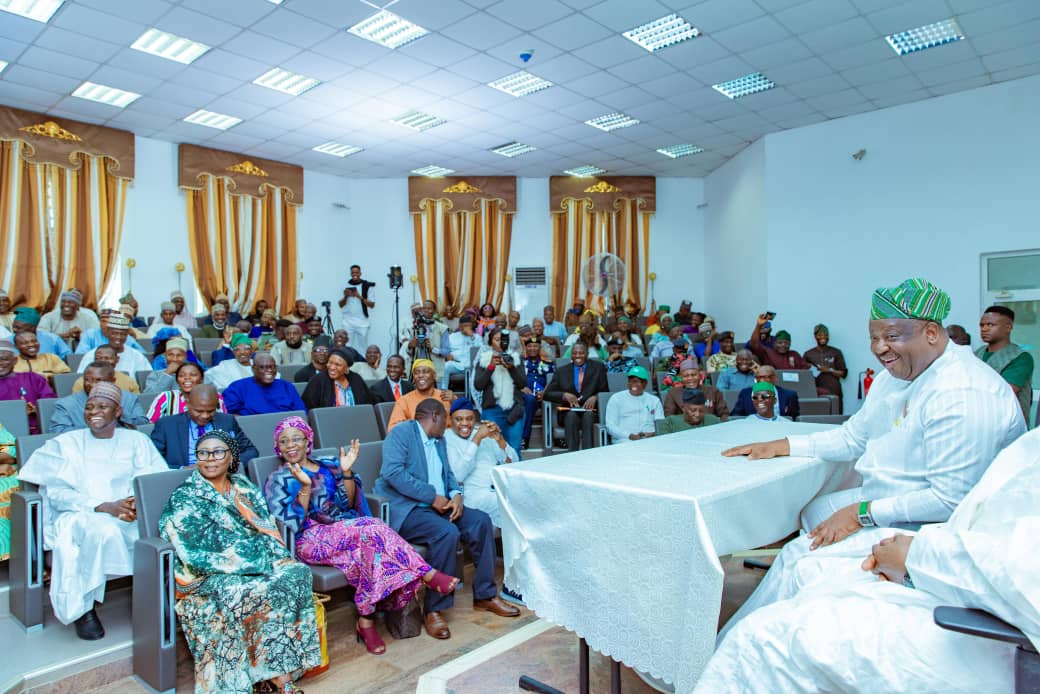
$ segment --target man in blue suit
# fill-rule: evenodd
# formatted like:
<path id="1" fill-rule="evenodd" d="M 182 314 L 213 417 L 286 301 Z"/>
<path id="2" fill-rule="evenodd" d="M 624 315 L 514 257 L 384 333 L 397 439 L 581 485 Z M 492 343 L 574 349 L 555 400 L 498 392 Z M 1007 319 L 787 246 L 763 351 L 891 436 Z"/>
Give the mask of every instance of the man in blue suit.
<path id="1" fill-rule="evenodd" d="M 390 525 L 407 541 L 428 546 L 427 560 L 434 569 L 451 575 L 454 570 L 457 543 L 461 537 L 469 549 L 476 566 L 473 579 L 474 609 L 489 611 L 502 617 L 517 617 L 521 612 L 500 599 L 494 575 L 495 549 L 492 522 L 486 513 L 463 505 L 462 491 L 450 467 L 443 435 L 446 428 L 447 414 L 441 400 L 428 398 L 417 404 L 414 420 L 403 422 L 391 430 L 384 441 L 381 474 L 375 484 L 375 492 L 388 500 L 390 511 Z M 425 600 L 425 628 L 431 636 L 441 639 L 450 638 L 450 629 L 440 612 L 453 606 L 453 596 L 427 590 Z"/>
<path id="2" fill-rule="evenodd" d="M 258 456 L 258 451 L 238 426 L 232 415 L 218 412 L 219 400 L 217 390 L 210 384 L 196 384 L 189 395 L 186 412 L 159 418 L 151 433 L 153 444 L 166 461 L 170 468 L 177 469 L 196 464 L 195 449 L 199 437 L 215 429 L 220 429 L 231 433 L 237 440 L 242 466 Z"/>

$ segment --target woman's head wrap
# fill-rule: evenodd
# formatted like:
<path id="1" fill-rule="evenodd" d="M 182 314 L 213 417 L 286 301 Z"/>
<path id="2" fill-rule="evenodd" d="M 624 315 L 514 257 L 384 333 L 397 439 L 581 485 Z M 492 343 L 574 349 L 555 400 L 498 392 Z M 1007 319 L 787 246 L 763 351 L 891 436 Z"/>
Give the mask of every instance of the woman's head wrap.
<path id="1" fill-rule="evenodd" d="M 280 434 L 287 429 L 292 428 L 300 430 L 305 436 L 307 440 L 307 452 L 308 456 L 313 450 L 314 434 L 313 430 L 309 425 L 306 420 L 299 416 L 295 415 L 281 420 L 276 426 L 274 430 L 274 447 L 275 453 L 280 459 L 282 455 L 278 441 Z"/>

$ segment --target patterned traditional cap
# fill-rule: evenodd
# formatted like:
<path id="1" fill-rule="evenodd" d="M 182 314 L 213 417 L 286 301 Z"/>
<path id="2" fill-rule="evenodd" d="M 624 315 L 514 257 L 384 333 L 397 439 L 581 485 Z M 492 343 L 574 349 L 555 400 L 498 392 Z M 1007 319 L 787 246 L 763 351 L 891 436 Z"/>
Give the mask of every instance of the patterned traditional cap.
<path id="1" fill-rule="evenodd" d="M 16 353 L 16 349 L 12 341 L 7 339 L 0 339 L 0 352 L 5 352 Z"/>
<path id="2" fill-rule="evenodd" d="M 166 351 L 173 349 L 180 349 L 186 352 L 188 349 L 188 342 L 182 337 L 175 337 L 169 339 L 166 344 Z"/>
<path id="3" fill-rule="evenodd" d="M 174 290 L 176 291 L 171 292 L 170 297 L 171 301 L 173 299 L 179 298 L 183 299 L 184 297 L 183 293 L 178 290 Z"/>
<path id="4" fill-rule="evenodd" d="M 93 384 L 87 399 L 102 398 L 110 400 L 118 405 L 121 404 L 122 392 L 120 388 L 114 383 L 106 381 L 98 381 Z"/>
<path id="5" fill-rule="evenodd" d="M 789 332 L 785 330 L 779 330 L 775 335 L 775 340 L 779 341 L 781 340 L 785 340 L 789 342 L 791 341 L 791 336 Z"/>
<path id="6" fill-rule="evenodd" d="M 829 330 L 826 325 L 821 323 L 816 325 L 813 329 L 813 335 L 822 334 L 829 335 Z"/>
<path id="7" fill-rule="evenodd" d="M 666 312 L 667 313 L 671 311 L 670 305 L 665 304 L 661 304 L 658 309 L 660 311 Z"/>
<path id="8" fill-rule="evenodd" d="M 120 329 L 129 330 L 130 326 L 130 321 L 126 316 L 120 313 L 111 313 L 107 320 L 107 326 L 111 329 Z"/>
<path id="9" fill-rule="evenodd" d="M 136 300 L 136 299 L 130 290 L 124 296 L 119 298 L 120 303 L 129 303 Z"/>
<path id="10" fill-rule="evenodd" d="M 161 303 L 160 308 L 161 311 L 175 311 L 176 309 L 175 305 L 171 301 L 166 301 Z"/>
<path id="11" fill-rule="evenodd" d="M 34 308 L 26 306 L 22 306 L 15 309 L 13 312 L 15 320 L 37 326 L 41 318 L 40 313 Z"/>
<path id="12" fill-rule="evenodd" d="M 689 359 L 685 359 L 680 363 L 679 368 L 680 374 L 682 371 L 694 369 L 695 370 L 699 370 L 699 365 L 695 360 Z"/>
<path id="13" fill-rule="evenodd" d="M 248 336 L 244 333 L 236 332 L 232 337 L 230 343 L 231 348 L 233 349 L 238 346 L 243 345 L 248 345 L 252 346 L 252 342 Z"/>
<path id="14" fill-rule="evenodd" d="M 126 303 L 122 303 L 119 308 L 120 313 L 133 313 L 134 310 L 131 304 Z"/>
<path id="15" fill-rule="evenodd" d="M 79 305 L 82 304 L 82 297 L 78 291 L 72 290 L 61 293 L 59 300 L 63 301 L 67 300 L 72 301 Z"/>
<path id="16" fill-rule="evenodd" d="M 433 361 L 428 359 L 416 359 L 413 363 L 411 368 L 411 372 L 414 373 L 417 368 L 424 367 L 435 371 L 435 366 Z"/>
<path id="17" fill-rule="evenodd" d="M 687 404 L 702 405 L 706 404 L 706 397 L 704 391 L 699 388 L 684 388 L 682 391 L 682 400 L 683 404 Z"/>
<path id="18" fill-rule="evenodd" d="M 752 387 L 752 393 L 763 392 L 768 392 L 776 396 L 776 391 L 775 386 L 771 383 L 767 381 L 757 381 Z"/>
<path id="19" fill-rule="evenodd" d="M 951 302 L 948 294 L 923 278 L 910 278 L 894 288 L 879 288 L 874 291 L 871 300 L 870 318 L 874 320 L 885 319 L 915 319 L 932 321 L 940 323 L 950 314 Z"/>
<path id="20" fill-rule="evenodd" d="M 277 314 L 274 309 L 269 309 L 263 310 L 262 316 L 270 316 L 275 317 L 278 315 Z"/>

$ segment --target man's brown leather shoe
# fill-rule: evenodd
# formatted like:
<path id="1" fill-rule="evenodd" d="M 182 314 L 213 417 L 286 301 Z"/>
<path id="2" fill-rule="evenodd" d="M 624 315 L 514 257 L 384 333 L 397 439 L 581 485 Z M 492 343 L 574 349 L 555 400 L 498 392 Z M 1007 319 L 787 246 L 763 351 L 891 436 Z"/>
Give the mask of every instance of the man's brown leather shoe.
<path id="1" fill-rule="evenodd" d="M 427 633 L 431 636 L 438 639 L 449 639 L 451 635 L 447 622 L 442 617 L 440 612 L 430 612 L 425 615 L 424 622 Z"/>
<path id="2" fill-rule="evenodd" d="M 517 617 L 521 614 L 519 609 L 504 602 L 496 595 L 490 599 L 484 600 L 474 600 L 473 606 L 475 610 L 482 610 L 491 612 L 502 617 Z"/>

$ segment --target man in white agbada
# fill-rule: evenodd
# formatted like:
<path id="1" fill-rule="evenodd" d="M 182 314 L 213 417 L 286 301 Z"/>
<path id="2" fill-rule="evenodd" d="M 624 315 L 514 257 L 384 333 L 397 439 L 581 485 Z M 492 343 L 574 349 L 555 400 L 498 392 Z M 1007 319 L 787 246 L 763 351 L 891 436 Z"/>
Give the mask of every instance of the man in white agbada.
<path id="1" fill-rule="evenodd" d="M 244 333 L 236 333 L 231 340 L 231 347 L 234 358 L 221 361 L 218 365 L 208 369 L 204 377 L 204 382 L 212 385 L 220 391 L 224 390 L 233 382 L 253 375 L 252 366 L 253 346 L 251 340 Z"/>
<path id="2" fill-rule="evenodd" d="M 121 391 L 115 384 L 103 381 L 93 384 L 83 412 L 88 428 L 64 433 L 50 440 L 33 454 L 19 473 L 20 480 L 39 485 L 44 507 L 44 547 L 52 551 L 50 598 L 55 615 L 64 625 L 75 621 L 77 636 L 89 640 L 102 638 L 105 633 L 94 609 L 95 602 L 103 602 L 106 577 L 133 574 L 133 546 L 138 537 L 132 483 L 136 475 L 165 471 L 168 467 L 147 436 L 139 432 L 116 427 L 121 413 Z"/>
<path id="3" fill-rule="evenodd" d="M 799 592 L 749 615 L 725 636 L 698 683 L 695 693 L 739 692 L 912 692 L 916 694 L 962 692 L 1014 692 L 1014 645 L 947 631 L 933 624 L 932 611 L 937 606 L 948 605 L 986 610 L 1023 631 L 1035 647 L 1040 645 L 1040 559 L 1035 540 L 1040 536 L 1040 430 L 1033 430 L 1005 449 L 945 523 L 924 525 L 916 535 L 901 535 L 890 529 L 865 529 L 843 543 L 853 545 L 868 558 L 851 567 L 837 544 L 822 549 L 797 564 Z"/>
<path id="4" fill-rule="evenodd" d="M 507 444 L 498 427 L 492 422 L 481 422 L 474 404 L 468 398 L 458 398 L 451 403 L 450 414 L 451 428 L 446 431 L 445 438 L 450 466 L 458 482 L 464 486 L 467 505 L 489 514 L 494 527 L 501 527 L 499 507 L 490 472 L 495 466 L 520 460 L 518 453 Z"/>
<path id="5" fill-rule="evenodd" d="M 896 523 L 943 522 L 978 481 L 997 454 L 1025 431 L 1024 419 L 1011 388 L 967 348 L 952 343 L 940 323 L 949 314 L 949 296 L 927 281 L 913 278 L 894 288 L 876 290 L 872 297 L 870 331 L 872 352 L 886 369 L 875 380 L 861 410 L 841 427 L 820 433 L 734 447 L 722 454 L 760 459 L 786 455 L 813 456 L 836 461 L 856 460 L 855 470 L 862 478 L 862 485 L 818 497 L 802 511 L 802 525 L 807 534 L 787 544 L 760 585 L 727 625 L 722 635 L 746 615 L 767 604 L 791 597 L 796 590 L 799 561 L 816 549 L 838 543 L 830 554 L 845 556 L 854 564 L 862 558 L 863 546 L 845 540 L 865 527 L 887 527 Z"/>

